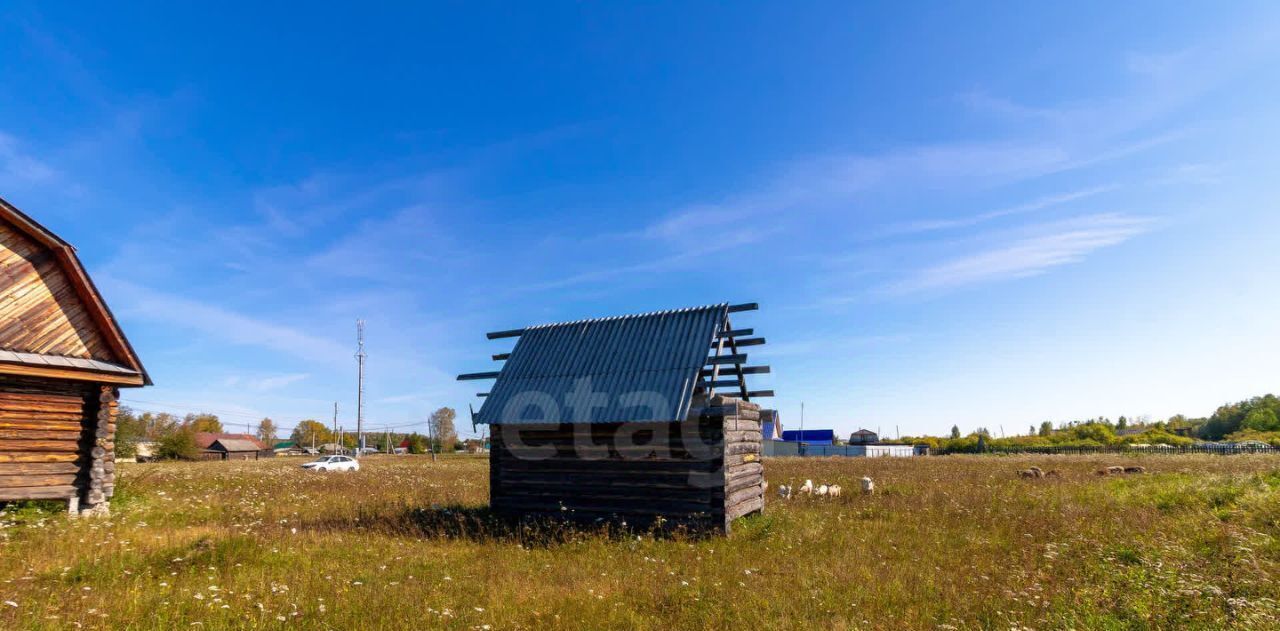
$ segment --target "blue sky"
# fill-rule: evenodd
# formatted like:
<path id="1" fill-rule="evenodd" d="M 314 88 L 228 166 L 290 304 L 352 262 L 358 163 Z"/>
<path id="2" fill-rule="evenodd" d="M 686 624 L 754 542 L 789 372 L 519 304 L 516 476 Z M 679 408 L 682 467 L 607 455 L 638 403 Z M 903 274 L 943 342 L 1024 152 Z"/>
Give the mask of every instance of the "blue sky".
<path id="1" fill-rule="evenodd" d="M 286 427 L 305 417 L 328 419 L 336 399 L 345 425 L 354 425 L 354 319 L 368 319 L 368 425 L 414 429 L 437 406 L 466 409 L 478 384 L 454 382 L 455 373 L 491 369 L 487 356 L 510 348 L 482 333 L 536 323 L 719 302 L 757 301 L 763 309 L 737 319 L 770 339 L 752 358 L 775 369 L 752 386 L 774 388 L 785 422 L 794 427 L 804 401 L 807 427 L 941 433 L 955 424 L 1015 433 L 1045 419 L 1209 413 L 1224 402 L 1280 389 L 1277 274 L 1279 270 L 1280 14 L 1270 3 L 1112 3 L 853 6 L 849 3 L 713 5 L 692 3 L 369 6 L 324 4 L 302 11 L 231 2 L 207 11 L 157 2 L 122 9 L 17 2 L 0 12 L 0 194 L 75 244 L 158 384 L 126 395 L 136 407 L 161 411 L 212 410 L 236 425 L 269 415 Z"/>

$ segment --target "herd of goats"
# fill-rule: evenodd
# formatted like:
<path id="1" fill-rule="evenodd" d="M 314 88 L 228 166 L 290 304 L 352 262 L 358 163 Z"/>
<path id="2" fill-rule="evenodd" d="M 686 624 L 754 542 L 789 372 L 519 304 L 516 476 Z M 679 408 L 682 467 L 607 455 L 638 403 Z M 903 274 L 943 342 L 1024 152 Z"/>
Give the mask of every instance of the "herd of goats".
<path id="1" fill-rule="evenodd" d="M 842 492 L 842 487 L 835 484 L 830 485 L 822 484 L 816 486 L 811 479 L 806 479 L 803 485 L 793 489 L 791 485 L 780 485 L 778 491 L 779 496 L 783 499 L 789 499 L 795 495 L 809 495 L 819 497 L 839 497 Z M 862 493 L 868 495 L 874 494 L 874 483 L 872 479 L 864 476 L 861 480 Z M 765 491 L 768 485 L 765 481 Z"/>
<path id="2" fill-rule="evenodd" d="M 1110 466 L 1099 470 L 1095 473 L 1100 476 L 1131 474 L 1142 474 L 1146 472 L 1145 467 L 1139 466 L 1130 466 L 1126 467 L 1118 466 Z M 1017 471 L 1017 475 L 1023 479 L 1046 478 L 1058 478 L 1062 475 L 1056 470 L 1045 471 L 1034 466 L 1027 469 Z"/>
<path id="3" fill-rule="evenodd" d="M 811 479 L 806 479 L 803 485 L 796 487 L 784 484 L 779 486 L 778 491 L 779 498 L 788 499 L 798 495 L 807 495 L 817 497 L 827 497 L 831 498 L 840 497 L 842 493 L 842 487 L 835 484 L 825 484 L 815 485 Z M 1134 474 L 1144 474 L 1147 470 L 1141 466 L 1110 466 L 1095 471 L 1100 476 Z M 1019 477 L 1025 479 L 1050 478 L 1061 478 L 1061 473 L 1056 470 L 1045 471 L 1037 467 L 1033 466 L 1016 472 Z M 862 477 L 861 482 L 862 494 L 871 495 L 875 493 L 875 486 L 873 480 L 868 477 Z M 765 492 L 769 488 L 766 480 L 763 484 Z"/>

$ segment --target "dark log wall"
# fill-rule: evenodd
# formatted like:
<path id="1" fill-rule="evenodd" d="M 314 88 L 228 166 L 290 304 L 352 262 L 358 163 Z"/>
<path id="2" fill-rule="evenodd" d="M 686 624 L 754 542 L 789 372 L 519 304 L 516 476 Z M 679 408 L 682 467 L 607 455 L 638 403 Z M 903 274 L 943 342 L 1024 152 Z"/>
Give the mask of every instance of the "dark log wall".
<path id="1" fill-rule="evenodd" d="M 716 414 L 699 415 L 681 423 L 632 423 L 537 425 L 496 425 L 492 426 L 490 483 L 491 508 L 500 515 L 524 517 L 553 517 L 588 522 L 604 519 L 642 528 L 657 524 L 726 531 L 734 518 L 763 509 L 760 429 L 756 405 L 716 397 Z"/>
<path id="2" fill-rule="evenodd" d="M 114 485 L 114 465 L 111 452 L 116 411 L 115 388 L 83 383 L 0 376 L 0 500 L 81 498 L 88 506 L 104 503 L 110 496 Z"/>

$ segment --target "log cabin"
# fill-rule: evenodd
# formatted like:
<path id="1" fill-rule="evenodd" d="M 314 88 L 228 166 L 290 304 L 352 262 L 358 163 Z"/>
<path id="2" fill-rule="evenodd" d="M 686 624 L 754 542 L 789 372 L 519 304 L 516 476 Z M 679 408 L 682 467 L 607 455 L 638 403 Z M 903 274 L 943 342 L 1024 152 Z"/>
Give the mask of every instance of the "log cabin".
<path id="1" fill-rule="evenodd" d="M 115 470 L 113 443 L 120 388 L 150 386 L 151 380 L 71 245 L 0 198 L 0 503 L 15 500 L 65 500 L 70 513 L 105 513 L 114 488 Z"/>
<path id="2" fill-rule="evenodd" d="M 770 372 L 768 366 L 747 366 L 746 347 L 765 343 L 749 329 L 733 329 L 729 314 L 757 309 L 756 305 L 719 305 L 544 325 L 487 334 L 490 339 L 518 337 L 512 351 L 492 356 L 504 364 L 499 371 L 459 375 L 460 380 L 496 379 L 472 421 L 490 425 L 490 507 L 497 516 L 511 518 L 553 518 L 592 523 L 617 522 L 633 528 L 684 527 L 694 531 L 728 533 L 735 518 L 764 511 L 764 483 L 759 405 L 752 400 L 773 395 L 772 391 L 748 389 L 746 376 Z"/>

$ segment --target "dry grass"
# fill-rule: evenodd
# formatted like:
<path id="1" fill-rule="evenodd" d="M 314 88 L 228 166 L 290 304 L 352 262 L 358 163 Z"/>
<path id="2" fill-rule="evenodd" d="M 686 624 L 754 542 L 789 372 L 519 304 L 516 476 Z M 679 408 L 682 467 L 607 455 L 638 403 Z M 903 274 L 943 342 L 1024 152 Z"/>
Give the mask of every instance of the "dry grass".
<path id="1" fill-rule="evenodd" d="M 481 628 L 734 628 L 1038 628 L 1117 629 L 1166 628 L 1280 628 L 1280 461 L 1273 457 L 1153 456 L 1142 459 L 1148 475 L 1099 478 L 1091 473 L 1102 464 L 1129 464 L 1118 457 L 863 459 L 778 459 L 766 463 L 770 485 L 811 479 L 843 485 L 847 495 L 837 500 L 770 500 L 767 516 L 740 521 L 730 539 L 691 540 L 567 530 L 505 531 L 486 519 L 487 463 L 482 459 L 370 458 L 359 474 L 306 474 L 292 461 L 124 465 L 119 496 L 110 519 L 70 521 L 57 513 L 26 507 L 0 517 L 0 629 L 60 628 L 209 629 L 290 627 L 346 629 Z M 1033 464 L 1063 471 L 1062 479 L 1019 480 L 1013 471 Z M 864 474 L 875 478 L 879 494 L 871 498 L 849 493 Z"/>

